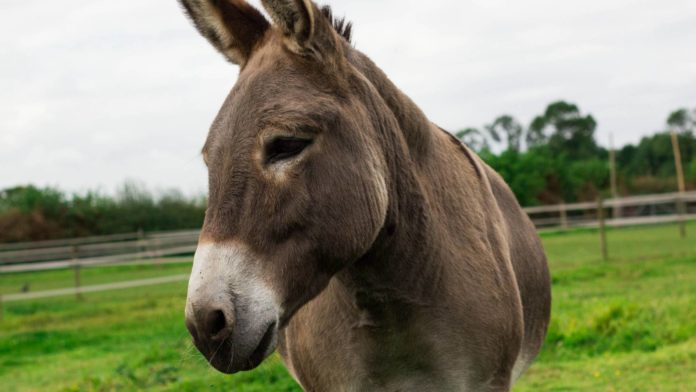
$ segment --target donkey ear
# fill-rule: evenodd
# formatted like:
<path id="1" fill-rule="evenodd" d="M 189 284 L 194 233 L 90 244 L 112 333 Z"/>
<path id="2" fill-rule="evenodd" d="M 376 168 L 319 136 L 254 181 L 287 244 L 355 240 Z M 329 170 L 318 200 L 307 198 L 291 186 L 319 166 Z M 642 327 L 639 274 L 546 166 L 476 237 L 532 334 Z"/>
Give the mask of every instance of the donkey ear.
<path id="1" fill-rule="evenodd" d="M 275 22 L 285 35 L 289 37 L 298 44 L 300 48 L 309 49 L 310 46 L 321 51 L 325 51 L 331 47 L 335 46 L 330 24 L 322 14 L 318 7 L 310 0 L 261 0 L 264 6 Z"/>
<path id="2" fill-rule="evenodd" d="M 273 19 L 286 35 L 295 38 L 299 43 L 303 43 L 309 40 L 313 34 L 315 16 L 314 12 L 314 8 L 310 0 L 262 0 L 262 3 Z"/>
<path id="3" fill-rule="evenodd" d="M 259 42 L 269 28 L 269 23 L 259 11 L 244 0 L 179 0 L 185 11 L 189 16 L 200 33 L 219 51 L 231 62 L 240 65 L 244 65 L 251 55 L 255 45 Z"/>

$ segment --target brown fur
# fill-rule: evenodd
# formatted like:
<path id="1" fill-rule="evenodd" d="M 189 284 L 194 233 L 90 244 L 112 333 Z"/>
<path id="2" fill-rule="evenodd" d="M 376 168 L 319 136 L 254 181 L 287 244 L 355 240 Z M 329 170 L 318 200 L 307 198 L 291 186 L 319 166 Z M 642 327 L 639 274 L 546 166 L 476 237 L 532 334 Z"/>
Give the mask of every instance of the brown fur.
<path id="1" fill-rule="evenodd" d="M 263 1 L 279 28 L 270 28 L 240 47 L 253 47 L 253 51 L 240 51 L 245 66 L 213 125 L 203 150 L 209 170 L 209 205 L 202 236 L 207 242 L 239 241 L 258 255 L 264 278 L 283 301 L 279 348 L 286 365 L 307 391 L 378 390 L 447 390 L 506 391 L 512 386 L 514 366 L 519 374 L 538 353 L 545 335 L 550 313 L 550 285 L 545 256 L 534 228 L 502 179 L 473 153 L 436 127 L 367 57 L 349 45 L 350 28 L 336 32 L 328 15 L 309 1 Z M 298 159 L 280 168 L 263 161 L 264 146 L 277 135 L 295 135 L 314 140 Z M 249 5 L 220 1 L 244 11 Z"/>

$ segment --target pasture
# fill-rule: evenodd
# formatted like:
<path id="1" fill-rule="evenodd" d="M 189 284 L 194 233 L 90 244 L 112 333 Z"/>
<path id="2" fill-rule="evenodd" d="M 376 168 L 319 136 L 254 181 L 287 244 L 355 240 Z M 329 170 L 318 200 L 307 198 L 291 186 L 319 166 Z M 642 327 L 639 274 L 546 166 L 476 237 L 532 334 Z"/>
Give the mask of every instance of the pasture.
<path id="1" fill-rule="evenodd" d="M 551 327 L 543 350 L 538 360 L 517 385 L 514 391 L 688 391 L 696 382 L 696 221 L 688 225 L 689 239 L 679 239 L 676 225 L 615 229 L 608 232 L 610 261 L 601 261 L 597 232 L 590 230 L 542 233 L 553 276 L 553 310 Z M 215 372 L 192 345 L 183 322 L 186 282 L 88 294 L 79 302 L 72 296 L 3 304 L 3 318 L 0 322 L 0 388 L 4 391 L 46 391 L 177 390 L 300 391 L 275 355 L 256 371 L 230 377 Z M 82 275 L 83 285 L 186 273 L 191 269 L 189 264 L 165 264 L 157 266 L 140 265 L 84 269 Z M 44 272 L 0 275 L 0 290 L 3 294 L 19 292 L 28 282 L 31 291 L 72 286 L 72 271 Z"/>

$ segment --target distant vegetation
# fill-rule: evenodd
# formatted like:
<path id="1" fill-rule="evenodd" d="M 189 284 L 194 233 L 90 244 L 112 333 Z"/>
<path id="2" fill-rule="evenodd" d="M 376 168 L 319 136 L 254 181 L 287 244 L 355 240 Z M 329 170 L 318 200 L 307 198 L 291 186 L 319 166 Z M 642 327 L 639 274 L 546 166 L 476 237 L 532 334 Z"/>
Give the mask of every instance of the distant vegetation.
<path id="1" fill-rule="evenodd" d="M 562 100 L 551 104 L 526 127 L 509 115 L 501 115 L 491 123 L 480 128 L 466 128 L 456 134 L 460 139 L 478 152 L 482 158 L 501 174 L 512 188 L 522 205 L 556 204 L 562 201 L 568 202 L 593 200 L 602 192 L 609 188 L 610 175 L 608 160 L 609 151 L 598 145 L 595 136 L 597 123 L 592 115 L 583 113 L 577 105 Z M 676 191 L 675 165 L 669 130 L 675 130 L 678 134 L 686 178 L 691 188 L 696 188 L 696 110 L 679 109 L 668 116 L 664 129 L 651 136 L 644 137 L 637 145 L 627 145 L 616 151 L 618 194 L 628 195 Z"/>
<path id="2" fill-rule="evenodd" d="M 113 196 L 93 192 L 69 195 L 62 191 L 54 188 L 39 188 L 32 186 L 21 186 L 0 191 L 0 242 L 11 242 L 73 237 L 142 231 L 156 231 L 199 228 L 202 224 L 205 210 L 205 197 L 194 198 L 186 197 L 176 191 L 167 191 L 156 197 L 143 186 L 135 183 L 127 183 Z"/>
<path id="3" fill-rule="evenodd" d="M 527 126 L 523 126 L 511 115 L 503 115 L 481 128 L 467 128 L 457 133 L 458 137 L 478 152 L 482 158 L 503 176 L 524 206 L 590 200 L 609 188 L 608 150 L 596 143 L 595 132 L 597 123 L 591 114 L 583 114 L 577 105 L 562 100 L 551 104 Z M 156 196 L 140 185 L 128 182 L 113 196 L 97 192 L 88 192 L 84 194 L 68 194 L 58 189 L 21 186 L 0 191 L 0 242 L 12 242 L 128 232 L 185 229 L 199 228 L 202 224 L 205 208 L 205 197 L 187 198 L 175 190 Z M 619 194 L 625 195 L 676 191 L 675 166 L 668 128 L 678 132 L 688 186 L 696 189 L 696 110 L 679 109 L 668 116 L 664 130 L 644 138 L 636 145 L 627 145 L 616 152 Z"/>

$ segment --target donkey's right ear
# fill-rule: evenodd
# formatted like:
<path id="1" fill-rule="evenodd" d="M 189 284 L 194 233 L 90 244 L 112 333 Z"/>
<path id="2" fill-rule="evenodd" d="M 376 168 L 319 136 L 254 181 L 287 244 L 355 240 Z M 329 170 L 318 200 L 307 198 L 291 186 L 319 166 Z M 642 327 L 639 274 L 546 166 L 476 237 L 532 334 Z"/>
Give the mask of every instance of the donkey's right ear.
<path id="1" fill-rule="evenodd" d="M 259 11 L 244 0 L 178 0 L 185 10 L 200 33 L 219 51 L 231 62 L 243 66 L 249 58 L 255 46 L 262 38 L 271 25 Z"/>

